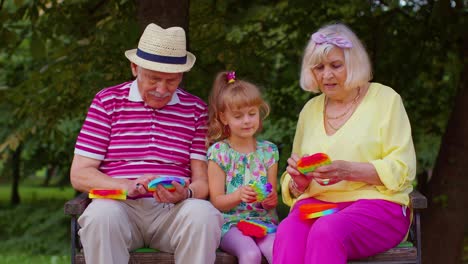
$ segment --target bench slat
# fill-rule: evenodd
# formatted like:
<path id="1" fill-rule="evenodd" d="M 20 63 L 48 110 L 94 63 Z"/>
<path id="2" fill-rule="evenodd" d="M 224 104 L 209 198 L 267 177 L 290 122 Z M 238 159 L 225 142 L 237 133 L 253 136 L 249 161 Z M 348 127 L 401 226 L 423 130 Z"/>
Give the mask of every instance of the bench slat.
<path id="1" fill-rule="evenodd" d="M 162 252 L 131 252 L 129 264 L 152 264 L 156 263 L 161 264 L 174 264 L 174 258 L 173 254 Z M 215 264 L 238 264 L 237 258 L 233 256 L 223 252 L 217 252 L 217 255 Z M 83 253 L 77 253 L 75 260 L 75 264 L 85 264 L 85 261 Z M 264 257 L 261 264 L 269 264 Z"/>
<path id="2" fill-rule="evenodd" d="M 387 264 L 400 263 L 416 263 L 417 251 L 415 247 L 406 247 L 398 248 L 398 247 L 366 259 L 349 261 L 350 264 L 371 262 L 374 263 L 383 263 Z M 129 264 L 151 264 L 155 263 L 166 264 L 175 264 L 173 254 L 162 252 L 132 252 Z M 224 252 L 217 252 L 216 264 L 237 264 L 237 258 Z M 76 264 L 85 264 L 84 256 L 83 253 L 77 253 L 76 258 Z M 262 264 L 267 264 L 267 261 L 263 258 Z"/>

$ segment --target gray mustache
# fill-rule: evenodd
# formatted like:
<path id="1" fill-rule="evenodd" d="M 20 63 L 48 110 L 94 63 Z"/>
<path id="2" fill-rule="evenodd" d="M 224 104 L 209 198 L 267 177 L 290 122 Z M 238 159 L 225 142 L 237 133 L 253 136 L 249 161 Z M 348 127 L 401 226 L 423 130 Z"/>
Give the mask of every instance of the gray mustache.
<path id="1" fill-rule="evenodd" d="M 148 93 L 156 97 L 162 98 L 169 97 L 171 94 L 168 92 L 167 92 L 163 94 L 160 93 L 156 91 L 151 91 Z"/>

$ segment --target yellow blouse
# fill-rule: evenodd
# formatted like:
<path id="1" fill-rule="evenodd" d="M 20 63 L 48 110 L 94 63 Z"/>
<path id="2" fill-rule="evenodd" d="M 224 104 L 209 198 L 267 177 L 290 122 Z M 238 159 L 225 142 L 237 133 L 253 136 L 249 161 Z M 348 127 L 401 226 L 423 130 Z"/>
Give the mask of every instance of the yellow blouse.
<path id="1" fill-rule="evenodd" d="M 292 152 L 300 156 L 322 152 L 328 154 L 332 160 L 343 160 L 359 162 L 369 162 L 373 164 L 384 186 L 375 186 L 362 182 L 344 181 L 328 186 L 322 186 L 313 180 L 305 192 L 297 198 L 291 196 L 288 186 L 290 175 L 286 172 L 281 176 L 282 195 L 284 203 L 291 206 L 298 200 L 311 197 L 324 201 L 335 202 L 354 201 L 360 199 L 381 199 L 395 202 L 407 206 L 409 202 L 409 194 L 413 189 L 412 185 L 416 172 L 416 158 L 411 133 L 410 123 L 400 96 L 392 88 L 376 83 L 371 83 L 368 92 L 353 114 L 347 121 L 335 134 L 328 136 L 324 127 L 323 112 L 325 95 L 323 94 L 315 97 L 306 103 L 300 114 L 295 135 Z"/>

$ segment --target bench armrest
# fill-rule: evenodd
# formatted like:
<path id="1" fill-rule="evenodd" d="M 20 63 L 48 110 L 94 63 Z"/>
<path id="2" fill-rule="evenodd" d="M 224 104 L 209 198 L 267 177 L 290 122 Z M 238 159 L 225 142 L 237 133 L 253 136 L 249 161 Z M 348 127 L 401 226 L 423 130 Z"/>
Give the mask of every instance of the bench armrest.
<path id="1" fill-rule="evenodd" d="M 427 201 L 426 197 L 417 190 L 413 190 L 410 194 L 410 205 L 412 209 L 418 210 L 427 208 Z"/>
<path id="2" fill-rule="evenodd" d="M 88 205 L 91 201 L 92 200 L 88 198 L 88 194 L 86 193 L 82 193 L 77 196 L 71 200 L 67 201 L 64 206 L 64 213 L 67 215 L 78 215 L 82 214 Z"/>

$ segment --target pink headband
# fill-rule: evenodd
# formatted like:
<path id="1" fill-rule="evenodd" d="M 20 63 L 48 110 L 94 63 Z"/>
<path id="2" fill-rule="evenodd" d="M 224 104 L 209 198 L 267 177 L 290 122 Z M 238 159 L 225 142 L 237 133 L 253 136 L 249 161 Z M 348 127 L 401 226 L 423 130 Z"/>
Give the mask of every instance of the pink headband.
<path id="1" fill-rule="evenodd" d="M 236 78 L 235 71 L 231 71 L 227 73 L 226 76 L 226 80 L 228 84 L 233 83 L 234 83 Z"/>
<path id="2" fill-rule="evenodd" d="M 347 38 L 338 36 L 334 33 L 326 35 L 322 33 L 317 32 L 313 34 L 312 33 L 311 39 L 318 45 L 324 44 L 325 43 L 334 45 L 341 48 L 352 48 L 352 43 Z"/>

